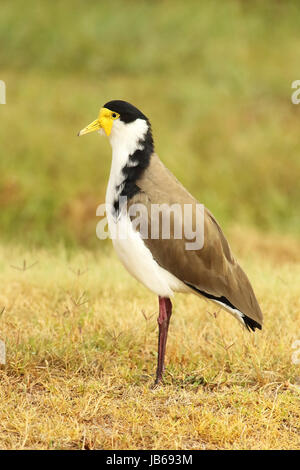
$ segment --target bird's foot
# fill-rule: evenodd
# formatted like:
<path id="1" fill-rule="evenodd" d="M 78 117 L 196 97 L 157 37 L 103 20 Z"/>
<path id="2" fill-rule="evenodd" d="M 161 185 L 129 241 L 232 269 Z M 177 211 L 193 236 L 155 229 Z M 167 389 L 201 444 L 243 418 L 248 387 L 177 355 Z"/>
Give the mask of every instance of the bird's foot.
<path id="1" fill-rule="evenodd" d="M 153 390 L 158 388 L 160 385 L 164 385 L 162 377 L 157 377 L 155 381 L 151 386 L 150 388 Z"/>

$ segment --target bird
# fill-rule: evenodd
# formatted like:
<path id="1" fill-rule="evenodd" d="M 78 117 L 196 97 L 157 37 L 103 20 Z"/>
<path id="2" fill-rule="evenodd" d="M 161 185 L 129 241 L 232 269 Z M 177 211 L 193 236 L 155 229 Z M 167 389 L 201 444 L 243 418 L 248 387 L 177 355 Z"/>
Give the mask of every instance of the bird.
<path id="1" fill-rule="evenodd" d="M 130 274 L 158 296 L 158 349 L 155 385 L 163 384 L 163 378 L 166 348 L 170 320 L 172 313 L 172 304 L 171 299 L 176 292 L 192 293 L 216 304 L 231 314 L 248 330 L 262 329 L 263 315 L 249 279 L 233 255 L 228 242 L 219 224 L 211 212 L 197 201 L 166 167 L 155 152 L 151 125 L 149 120 L 137 107 L 123 100 L 113 100 L 106 103 L 100 110 L 98 118 L 79 132 L 79 136 L 95 131 L 107 136 L 112 148 L 112 157 L 110 174 L 106 194 L 106 216 L 110 233 L 116 235 L 111 237 L 116 252 L 121 261 Z M 189 231 L 180 237 L 175 232 L 175 226 L 181 228 L 185 222 L 180 215 L 186 206 L 191 208 L 187 218 L 193 227 L 188 229 L 194 233 L 202 224 L 203 242 L 191 247 L 187 244 L 191 239 Z M 152 213 L 153 207 L 161 209 L 160 219 L 169 219 L 173 224 L 166 238 L 161 228 L 153 227 L 157 222 Z M 129 210 L 135 207 L 143 207 L 138 224 Z M 199 223 L 197 212 L 198 207 L 203 207 L 203 216 Z M 170 213 L 171 206 L 176 206 L 178 210 Z"/>

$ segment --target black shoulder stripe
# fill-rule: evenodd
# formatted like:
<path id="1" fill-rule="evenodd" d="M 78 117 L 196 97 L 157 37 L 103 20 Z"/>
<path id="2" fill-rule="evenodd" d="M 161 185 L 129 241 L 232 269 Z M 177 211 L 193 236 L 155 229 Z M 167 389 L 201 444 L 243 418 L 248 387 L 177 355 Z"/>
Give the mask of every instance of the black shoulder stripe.
<path id="1" fill-rule="evenodd" d="M 143 140 L 138 141 L 141 148 L 136 150 L 133 154 L 129 156 L 128 162 L 122 169 L 122 174 L 124 175 L 124 179 L 122 183 L 123 188 L 117 199 L 115 200 L 113 204 L 115 212 L 118 213 L 120 208 L 119 207 L 119 196 L 126 197 L 128 201 L 136 194 L 140 191 L 138 184 L 136 184 L 138 180 L 142 175 L 146 168 L 149 166 L 151 157 L 154 151 L 154 147 L 153 140 L 150 123 L 148 121 L 148 130 Z"/>

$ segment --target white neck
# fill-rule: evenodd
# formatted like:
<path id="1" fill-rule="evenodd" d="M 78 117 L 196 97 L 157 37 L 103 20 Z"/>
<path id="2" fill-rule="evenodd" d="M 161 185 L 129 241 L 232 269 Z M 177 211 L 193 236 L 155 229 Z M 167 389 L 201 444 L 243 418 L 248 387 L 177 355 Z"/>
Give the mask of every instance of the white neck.
<path id="1" fill-rule="evenodd" d="M 106 203 L 111 204 L 118 196 L 122 190 L 122 183 L 124 179 L 124 175 L 122 173 L 122 169 L 129 164 L 134 166 L 134 162 L 130 162 L 130 156 L 133 155 L 136 150 L 143 148 L 140 143 L 144 138 L 148 130 L 148 125 L 146 121 L 142 119 L 138 119 L 131 123 L 127 124 L 119 120 L 114 121 L 112 130 L 109 138 L 112 149 L 112 161 L 110 175 L 106 195 Z"/>

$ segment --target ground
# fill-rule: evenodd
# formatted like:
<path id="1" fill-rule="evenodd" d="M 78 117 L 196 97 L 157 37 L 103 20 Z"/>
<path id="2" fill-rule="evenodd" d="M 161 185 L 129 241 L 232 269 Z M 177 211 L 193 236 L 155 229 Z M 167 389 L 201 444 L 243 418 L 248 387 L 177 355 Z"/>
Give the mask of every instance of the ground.
<path id="1" fill-rule="evenodd" d="M 291 238 L 270 236 L 234 229 L 228 234 L 232 247 L 251 280 L 265 316 L 263 331 L 249 334 L 227 313 L 192 295 L 177 295 L 174 299 L 174 309 L 167 348 L 165 384 L 152 390 L 156 364 L 157 330 L 157 299 L 127 274 L 109 247 L 100 245 L 96 251 L 78 250 L 68 254 L 63 248 L 27 251 L 20 247 L 1 246 L 0 338 L 6 342 L 7 364 L 0 366 L 0 449 L 300 449 L 300 364 L 293 364 L 292 353 L 297 360 L 297 351 L 292 348 L 294 341 L 300 338 L 300 274 L 299 243 Z"/>
<path id="2" fill-rule="evenodd" d="M 0 365 L 0 449 L 138 449 L 242 449 L 300 448 L 299 402 L 300 366 L 291 360 L 300 356 L 292 346 L 300 337 L 300 211 L 299 106 L 291 103 L 292 83 L 299 78 L 299 1 L 198 1 L 165 0 L 159 2 L 89 1 L 57 2 L 1 0 L 0 31 L 0 79 L 6 82 L 6 104 L 0 106 L 0 339 L 6 343 L 7 365 Z M 155 375 L 157 340 L 157 298 L 127 275 L 108 244 L 95 238 L 96 207 L 104 201 L 112 154 L 107 140 L 94 134 L 78 140 L 76 133 L 95 118 L 103 104 L 113 99 L 124 99 L 138 106 L 150 119 L 157 152 L 164 163 L 196 198 L 212 211 L 228 235 L 233 248 L 250 278 L 265 316 L 263 331 L 249 334 L 227 313 L 194 296 L 176 295 L 167 348 L 165 385 L 151 390 Z"/>

